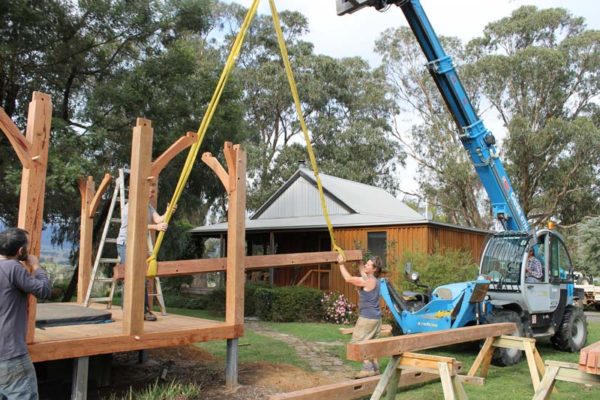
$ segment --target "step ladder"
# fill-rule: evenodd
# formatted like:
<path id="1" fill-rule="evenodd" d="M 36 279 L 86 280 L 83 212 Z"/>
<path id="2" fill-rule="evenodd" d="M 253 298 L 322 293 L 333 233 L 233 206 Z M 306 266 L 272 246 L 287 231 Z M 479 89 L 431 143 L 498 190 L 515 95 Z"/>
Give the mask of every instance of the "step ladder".
<path id="1" fill-rule="evenodd" d="M 116 250 L 117 242 L 117 238 L 111 238 L 107 237 L 109 233 L 111 226 L 117 226 L 113 231 L 118 230 L 121 223 L 121 218 L 126 202 L 125 173 L 130 172 L 120 168 L 111 199 L 108 214 L 103 229 L 102 234 L 94 262 L 92 270 L 90 282 L 87 289 L 84 301 L 84 306 L 89 307 L 91 303 L 106 303 L 109 310 L 112 306 L 113 300 L 117 285 L 117 280 L 110 277 L 105 277 L 99 276 L 99 271 L 103 265 L 104 269 L 111 269 L 121 261 L 117 258 L 105 256 L 105 244 L 108 243 L 114 244 Z M 150 307 L 152 304 L 152 299 L 157 298 L 160 306 L 162 315 L 166 315 L 166 308 L 159 278 L 155 276 L 154 281 L 154 286 L 157 290 L 153 293 L 148 293 Z M 101 285 L 111 284 L 109 295 L 105 297 L 92 297 L 93 290 L 98 284 Z M 120 218 L 113 218 L 118 201 L 120 211 Z M 150 234 L 148 234 L 148 245 L 149 251 L 152 251 L 153 246 Z"/>

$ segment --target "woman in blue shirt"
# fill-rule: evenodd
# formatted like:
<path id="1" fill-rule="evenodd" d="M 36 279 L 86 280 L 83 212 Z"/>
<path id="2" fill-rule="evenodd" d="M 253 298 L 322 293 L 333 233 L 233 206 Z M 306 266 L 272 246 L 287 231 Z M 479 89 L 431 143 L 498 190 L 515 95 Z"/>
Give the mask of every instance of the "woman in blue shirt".
<path id="1" fill-rule="evenodd" d="M 380 284 L 378 278 L 382 269 L 382 262 L 380 257 L 376 256 L 369 258 L 363 266 L 359 267 L 360 276 L 352 276 L 347 270 L 345 266 L 343 257 L 339 254 L 338 259 L 340 270 L 346 282 L 358 287 L 359 297 L 359 317 L 354 328 L 352 336 L 351 343 L 372 339 L 378 337 L 381 329 L 381 310 L 379 301 L 380 295 Z M 375 375 L 379 373 L 377 360 L 364 360 L 362 369 L 355 377 L 361 378 Z"/>

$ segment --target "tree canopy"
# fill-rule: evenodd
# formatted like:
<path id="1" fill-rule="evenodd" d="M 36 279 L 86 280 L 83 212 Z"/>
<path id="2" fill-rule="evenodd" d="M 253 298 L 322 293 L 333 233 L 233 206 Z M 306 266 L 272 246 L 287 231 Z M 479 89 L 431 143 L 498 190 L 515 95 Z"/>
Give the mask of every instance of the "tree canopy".
<path id="1" fill-rule="evenodd" d="M 211 98 L 233 38 L 246 11 L 242 6 L 210 0 L 146 0 L 133 2 L 125 0 L 80 1 L 56 0 L 33 2 L 17 0 L 0 4 L 0 104 L 20 128 L 24 129 L 27 107 L 32 91 L 39 90 L 51 94 L 54 104 L 44 221 L 61 227 L 54 240 L 78 242 L 79 196 L 76 185 L 78 178 L 92 174 L 98 182 L 105 172 L 115 173 L 117 168 L 127 165 L 131 153 L 130 136 L 136 117 L 142 116 L 153 121 L 154 135 L 153 156 L 157 156 L 179 137 L 189 131 L 196 131 Z M 395 190 L 397 184 L 391 173 L 404 159 L 399 147 L 389 136 L 391 116 L 394 108 L 386 98 L 389 89 L 382 71 L 372 70 L 364 59 L 357 58 L 339 60 L 314 53 L 312 44 L 304 39 L 308 29 L 307 18 L 296 12 L 281 12 L 281 19 L 313 145 L 322 171 Z M 307 159 L 270 16 L 258 15 L 253 22 L 235 69 L 228 82 L 202 147 L 219 156 L 224 140 L 245 144 L 249 153 L 249 210 L 258 207 L 296 168 L 298 160 Z M 179 206 L 176 218 L 184 226 L 199 225 L 223 215 L 226 208 L 225 195 L 219 181 L 198 161 Z M 20 164 L 4 135 L 0 135 L 0 178 L 5 184 L 0 187 L 0 220 L 10 226 L 16 223 L 20 176 Z M 177 157 L 161 175 L 159 210 L 164 207 L 174 188 L 184 157 Z M 166 243 L 166 248 L 179 253 L 186 244 Z"/>
<path id="2" fill-rule="evenodd" d="M 600 142 L 597 98 L 600 68 L 600 32 L 585 29 L 584 20 L 560 8 L 541 10 L 533 6 L 523 6 L 509 16 L 487 25 L 482 37 L 474 39 L 465 45 L 455 38 L 441 38 L 447 52 L 453 56 L 464 84 L 476 108 L 497 114 L 507 134 L 501 145 L 501 154 L 516 192 L 527 216 L 534 224 L 539 225 L 553 217 L 565 224 L 575 223 L 588 215 L 597 215 L 600 198 Z M 406 27 L 384 32 L 377 44 L 397 100 L 405 110 L 419 116 L 418 121 L 400 122 L 395 134 L 410 150 L 410 154 L 422 166 L 417 175 L 421 195 L 437 205 L 442 212 L 438 217 L 452 222 L 484 227 L 489 226 L 490 211 L 477 178 L 458 141 L 459 132 L 451 120 L 431 79 L 422 65 L 425 61 L 411 32 Z"/>

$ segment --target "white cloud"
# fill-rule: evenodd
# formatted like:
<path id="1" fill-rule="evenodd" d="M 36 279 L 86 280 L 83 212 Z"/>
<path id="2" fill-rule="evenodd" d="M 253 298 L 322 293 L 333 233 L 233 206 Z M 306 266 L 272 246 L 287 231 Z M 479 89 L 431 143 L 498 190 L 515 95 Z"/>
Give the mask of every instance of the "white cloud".
<path id="1" fill-rule="evenodd" d="M 278 11 L 289 10 L 299 11 L 306 16 L 309 22 L 310 32 L 306 39 L 314 44 L 316 53 L 329 55 L 335 57 L 346 57 L 361 56 L 369 60 L 373 67 L 380 62 L 373 51 L 375 41 L 385 29 L 408 25 L 399 7 L 392 6 L 387 12 L 381 13 L 372 8 L 366 8 L 352 14 L 339 17 L 336 13 L 335 0 L 275 0 Z M 488 23 L 507 16 L 514 10 L 523 5 L 534 5 L 540 8 L 560 7 L 568 9 L 573 15 L 585 17 L 589 28 L 600 29 L 600 13 L 596 12 L 597 3 L 589 0 L 573 0 L 568 2 L 557 0 L 538 0 L 534 1 L 514 0 L 498 0 L 494 1 L 466 0 L 445 1 L 439 0 L 423 0 L 421 3 L 436 33 L 445 36 L 456 36 L 465 41 L 481 35 L 484 28 Z M 269 0 L 261 0 L 258 12 L 264 14 L 270 14 Z M 224 0 L 230 3 L 234 2 L 249 8 L 253 0 Z"/>

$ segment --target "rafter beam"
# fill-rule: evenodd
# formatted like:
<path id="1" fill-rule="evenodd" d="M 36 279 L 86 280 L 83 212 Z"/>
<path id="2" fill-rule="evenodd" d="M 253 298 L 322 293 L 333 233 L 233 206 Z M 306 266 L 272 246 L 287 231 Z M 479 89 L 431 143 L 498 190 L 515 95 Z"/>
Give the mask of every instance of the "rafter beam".
<path id="1" fill-rule="evenodd" d="M 204 163 L 215 173 L 223 185 L 226 191 L 229 193 L 231 192 L 230 185 L 229 174 L 225 170 L 218 160 L 209 152 L 204 152 L 201 158 Z"/>
<path id="2" fill-rule="evenodd" d="M 173 158 L 179 154 L 180 152 L 189 147 L 197 140 L 197 134 L 194 132 L 187 132 L 186 135 L 181 137 L 176 141 L 166 150 L 158 157 L 152 162 L 151 171 L 151 176 L 157 177 Z"/>
<path id="3" fill-rule="evenodd" d="M 106 173 L 91 200 L 88 211 L 88 217 L 93 218 L 97 210 L 103 195 L 107 189 L 112 179 L 112 177 L 110 174 Z"/>
<path id="4" fill-rule="evenodd" d="M 32 157 L 29 143 L 25 137 L 9 116 L 6 113 L 3 108 L 0 107 L 0 128 L 5 134 L 15 151 L 23 167 L 23 168 L 30 169 L 32 165 Z"/>

